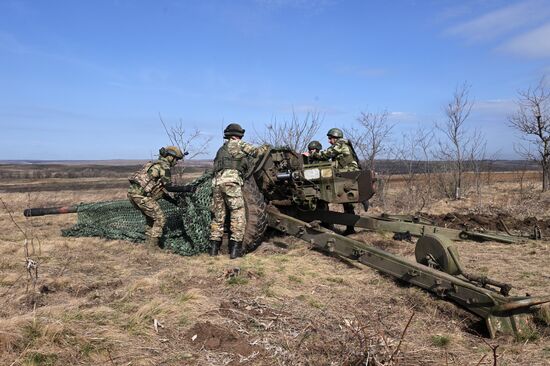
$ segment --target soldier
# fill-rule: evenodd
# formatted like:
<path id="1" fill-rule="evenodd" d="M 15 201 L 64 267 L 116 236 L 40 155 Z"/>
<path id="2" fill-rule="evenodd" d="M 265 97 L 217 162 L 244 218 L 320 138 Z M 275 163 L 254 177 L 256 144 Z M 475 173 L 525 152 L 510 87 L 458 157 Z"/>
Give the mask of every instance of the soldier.
<path id="1" fill-rule="evenodd" d="M 224 131 L 225 142 L 216 155 L 214 162 L 213 195 L 212 202 L 212 211 L 214 215 L 211 225 L 211 248 L 210 255 L 214 256 L 218 255 L 222 240 L 227 208 L 230 218 L 230 229 L 231 233 L 229 245 L 230 258 L 234 259 L 242 256 L 242 245 L 246 224 L 244 201 L 242 194 L 243 176 L 247 169 L 248 157 L 255 157 L 265 153 L 270 149 L 268 145 L 256 147 L 241 140 L 244 135 L 245 131 L 239 124 L 233 123 L 227 126 Z"/>
<path id="2" fill-rule="evenodd" d="M 330 160 L 334 162 L 337 168 L 341 171 L 355 171 L 360 170 L 359 162 L 356 154 L 350 141 L 344 138 L 342 130 L 338 128 L 331 128 L 327 134 L 328 140 L 331 146 L 325 150 L 304 153 L 307 156 L 311 159 L 324 160 Z M 344 203 L 343 206 L 345 213 L 355 214 L 353 203 Z M 355 233 L 354 226 L 350 225 L 346 227 L 344 235 Z"/>
<path id="3" fill-rule="evenodd" d="M 343 131 L 337 128 L 331 128 L 327 134 L 328 140 L 331 146 L 328 149 L 306 154 L 310 157 L 321 160 L 330 160 L 336 163 L 336 168 L 342 171 L 355 171 L 360 170 L 357 157 L 350 141 L 343 138 Z"/>
<path id="4" fill-rule="evenodd" d="M 311 155 L 315 153 L 319 153 L 322 149 L 322 145 L 319 141 L 313 140 L 308 144 L 307 149 L 308 147 L 309 156 L 306 157 L 306 163 L 309 164 L 314 164 L 320 161 L 319 159 L 314 159 Z"/>
<path id="5" fill-rule="evenodd" d="M 146 238 L 146 244 L 148 248 L 155 250 L 159 248 L 159 240 L 162 235 L 164 226 L 166 222 L 165 216 L 158 202 L 161 197 L 173 202 L 174 199 L 169 195 L 167 190 L 171 183 L 171 169 L 182 159 L 184 155 L 178 147 L 172 146 L 168 146 L 159 149 L 159 159 L 155 162 L 150 162 L 146 164 L 129 178 L 130 184 L 127 195 L 131 203 L 142 212 L 146 219 L 147 227 L 145 232 Z"/>

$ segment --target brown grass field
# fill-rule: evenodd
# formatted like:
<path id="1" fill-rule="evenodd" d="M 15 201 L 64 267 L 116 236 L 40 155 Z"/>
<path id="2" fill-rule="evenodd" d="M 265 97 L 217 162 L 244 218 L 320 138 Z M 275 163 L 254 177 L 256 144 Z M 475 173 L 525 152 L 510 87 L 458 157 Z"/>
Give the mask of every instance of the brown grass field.
<path id="1" fill-rule="evenodd" d="M 149 253 L 142 245 L 98 238 L 70 238 L 61 236 L 59 231 L 76 223 L 76 214 L 27 218 L 22 215 L 23 208 L 64 205 L 125 198 L 125 179 L 91 178 L 45 178 L 0 181 L 0 226 L 0 365 L 465 365 L 550 365 L 550 331 L 543 328 L 531 337 L 518 341 L 509 336 L 490 340 L 476 317 L 448 302 L 440 300 L 422 290 L 400 283 L 369 268 L 359 269 L 308 248 L 306 244 L 297 239 L 270 234 L 258 250 L 241 259 L 230 261 L 225 255 L 214 258 L 208 256 L 184 257 L 165 252 Z M 468 215 L 497 214 L 515 221 L 514 229 L 529 230 L 526 218 L 535 217 L 547 225 L 550 219 L 550 195 L 541 193 L 537 173 L 526 174 L 520 187 L 517 173 L 495 173 L 479 191 L 470 190 L 462 200 L 452 201 L 432 196 L 421 204 L 411 199 L 402 177 L 387 184 L 384 196 L 373 199 L 371 211 L 399 213 L 421 209 L 425 214 L 440 215 L 451 213 Z M 514 284 L 513 294 L 550 295 L 550 249 L 548 239 L 527 244 L 510 244 L 461 242 L 457 244 L 463 263 L 468 270 Z M 414 258 L 414 244 L 406 241 L 394 241 L 391 236 L 362 231 L 355 234 L 354 238 L 409 258 Z M 30 280 L 25 264 L 25 236 L 30 257 L 38 263 L 38 279 Z M 236 266 L 241 270 L 238 276 L 229 275 Z M 8 186 L 34 187 L 19 190 Z M 542 227 L 548 237 L 548 227 Z"/>

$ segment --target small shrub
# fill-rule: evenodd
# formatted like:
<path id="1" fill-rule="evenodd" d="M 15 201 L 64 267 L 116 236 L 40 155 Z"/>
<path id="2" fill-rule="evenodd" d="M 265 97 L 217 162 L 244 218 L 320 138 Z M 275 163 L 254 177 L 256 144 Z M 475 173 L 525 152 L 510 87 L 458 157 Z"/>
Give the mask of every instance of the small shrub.
<path id="1" fill-rule="evenodd" d="M 449 336 L 445 335 L 435 335 L 431 336 L 432 345 L 439 347 L 444 347 L 448 346 L 451 340 Z"/>
<path id="2" fill-rule="evenodd" d="M 299 283 L 303 283 L 303 280 L 299 277 L 293 275 L 289 275 L 288 277 L 289 281 Z"/>
<path id="3" fill-rule="evenodd" d="M 30 322 L 23 327 L 23 342 L 26 344 L 31 344 L 42 335 L 42 328 L 39 323 L 35 322 Z"/>
<path id="4" fill-rule="evenodd" d="M 516 340 L 520 342 L 532 341 L 536 341 L 541 337 L 536 329 L 529 329 L 520 335 L 516 336 Z"/>
<path id="5" fill-rule="evenodd" d="M 178 303 L 182 304 L 194 299 L 194 298 L 193 294 L 190 294 L 186 292 L 186 293 L 179 295 L 177 299 Z"/>
<path id="6" fill-rule="evenodd" d="M 338 284 L 344 284 L 344 279 L 340 277 L 329 277 L 325 279 L 329 282 L 330 282 Z"/>
<path id="7" fill-rule="evenodd" d="M 29 354 L 28 354 L 26 358 L 26 364 L 30 366 L 30 365 L 35 366 L 51 366 L 55 365 L 58 357 L 56 354 L 43 354 L 38 352 L 34 352 Z"/>
<path id="8" fill-rule="evenodd" d="M 310 298 L 308 302 L 310 306 L 311 306 L 318 309 L 324 309 L 325 307 L 325 305 L 321 302 L 315 299 L 311 298 Z"/>

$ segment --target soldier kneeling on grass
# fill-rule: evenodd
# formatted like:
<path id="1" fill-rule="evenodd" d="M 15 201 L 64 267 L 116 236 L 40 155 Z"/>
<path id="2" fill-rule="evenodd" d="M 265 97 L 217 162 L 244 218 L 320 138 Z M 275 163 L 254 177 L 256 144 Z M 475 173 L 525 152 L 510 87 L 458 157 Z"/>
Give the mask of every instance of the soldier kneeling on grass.
<path id="1" fill-rule="evenodd" d="M 266 153 L 269 149 L 269 145 L 257 147 L 242 141 L 245 131 L 239 124 L 233 123 L 227 126 L 224 131 L 225 142 L 218 151 L 214 160 L 213 196 L 211 209 L 214 216 L 211 225 L 211 248 L 210 255 L 214 256 L 218 255 L 224 231 L 227 210 L 230 217 L 230 230 L 231 234 L 229 244 L 230 259 L 234 259 L 243 255 L 243 242 L 246 225 L 246 216 L 242 189 L 244 182 L 244 175 L 248 168 L 248 157 L 256 157 Z"/>
<path id="2" fill-rule="evenodd" d="M 175 200 L 167 191 L 171 183 L 171 168 L 175 166 L 179 160 L 183 159 L 184 155 L 178 147 L 172 146 L 169 146 L 159 149 L 159 159 L 155 162 L 150 162 L 146 164 L 129 178 L 130 184 L 127 195 L 131 203 L 142 212 L 146 219 L 147 226 L 145 231 L 147 247 L 154 250 L 159 249 L 159 240 L 162 235 L 166 220 L 165 216 L 158 202 L 159 199 L 164 198 L 175 204 Z"/>

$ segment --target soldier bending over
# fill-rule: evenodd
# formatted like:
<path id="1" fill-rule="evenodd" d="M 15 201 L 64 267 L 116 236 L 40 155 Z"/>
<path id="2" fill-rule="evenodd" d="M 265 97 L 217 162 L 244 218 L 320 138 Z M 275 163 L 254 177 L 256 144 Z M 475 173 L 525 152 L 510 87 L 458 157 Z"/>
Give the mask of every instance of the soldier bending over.
<path id="1" fill-rule="evenodd" d="M 146 219 L 147 227 L 145 231 L 146 239 L 146 245 L 151 249 L 158 249 L 159 241 L 163 231 L 166 221 L 165 216 L 158 202 L 159 198 L 165 198 L 173 202 L 173 198 L 168 194 L 167 189 L 171 182 L 171 170 L 184 155 L 178 147 L 172 146 L 169 146 L 159 149 L 159 159 L 155 162 L 150 162 L 146 164 L 137 172 L 129 178 L 130 184 L 127 195 L 131 203 L 142 212 Z"/>

